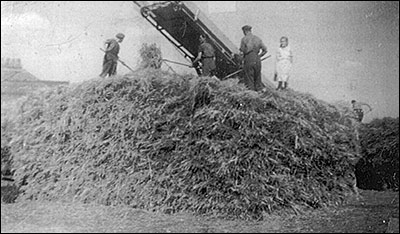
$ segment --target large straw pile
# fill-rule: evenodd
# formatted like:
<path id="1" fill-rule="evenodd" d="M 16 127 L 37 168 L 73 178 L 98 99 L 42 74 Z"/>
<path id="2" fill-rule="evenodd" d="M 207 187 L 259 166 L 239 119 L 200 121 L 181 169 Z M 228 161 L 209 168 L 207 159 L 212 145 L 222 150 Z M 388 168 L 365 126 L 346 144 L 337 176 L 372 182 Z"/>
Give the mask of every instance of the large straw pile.
<path id="1" fill-rule="evenodd" d="M 362 150 L 362 157 L 358 163 L 356 172 L 360 175 L 357 182 L 360 188 L 367 189 L 383 190 L 388 189 L 399 190 L 399 118 L 391 118 L 387 117 L 382 119 L 375 119 L 371 122 L 362 126 L 360 133 L 360 138 Z"/>
<path id="2" fill-rule="evenodd" d="M 162 71 L 142 70 L 128 76 L 104 80 L 92 80 L 74 88 L 60 89 L 30 98 L 24 105 L 17 121 L 12 144 L 12 152 L 15 158 L 16 178 L 23 185 L 21 199 L 69 200 L 107 204 L 125 204 L 133 207 L 170 212 L 183 211 L 246 218 L 261 218 L 263 214 L 286 208 L 297 210 L 303 207 L 319 207 L 336 204 L 352 192 L 348 176 L 353 173 L 356 157 L 353 129 L 349 121 L 333 106 L 318 100 L 309 95 L 289 91 L 281 94 L 274 91 L 260 95 L 236 84 L 236 80 L 220 81 L 215 79 L 173 75 Z"/>

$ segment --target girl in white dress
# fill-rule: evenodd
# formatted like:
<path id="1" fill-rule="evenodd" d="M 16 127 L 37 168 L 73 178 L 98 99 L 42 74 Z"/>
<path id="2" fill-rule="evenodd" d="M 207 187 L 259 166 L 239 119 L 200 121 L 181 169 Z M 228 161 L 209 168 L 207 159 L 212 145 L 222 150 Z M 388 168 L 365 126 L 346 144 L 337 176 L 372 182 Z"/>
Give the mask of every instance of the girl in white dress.
<path id="1" fill-rule="evenodd" d="M 280 40 L 280 46 L 277 51 L 276 60 L 276 66 L 275 77 L 274 79 L 278 81 L 278 85 L 277 90 L 281 89 L 283 90 L 287 88 L 288 80 L 290 76 L 290 72 L 292 67 L 293 60 L 293 56 L 287 37 L 282 37 Z"/>

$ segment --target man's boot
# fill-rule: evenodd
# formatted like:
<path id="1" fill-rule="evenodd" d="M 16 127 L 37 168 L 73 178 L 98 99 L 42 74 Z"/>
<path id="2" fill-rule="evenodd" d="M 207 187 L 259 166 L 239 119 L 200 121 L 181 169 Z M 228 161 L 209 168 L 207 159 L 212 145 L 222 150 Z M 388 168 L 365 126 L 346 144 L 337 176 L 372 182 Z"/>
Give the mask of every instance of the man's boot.
<path id="1" fill-rule="evenodd" d="M 285 90 L 287 89 L 287 82 L 283 82 L 283 86 L 282 89 Z"/>
<path id="2" fill-rule="evenodd" d="M 276 90 L 278 90 L 282 88 L 282 82 L 280 80 L 278 83 L 278 86 Z"/>

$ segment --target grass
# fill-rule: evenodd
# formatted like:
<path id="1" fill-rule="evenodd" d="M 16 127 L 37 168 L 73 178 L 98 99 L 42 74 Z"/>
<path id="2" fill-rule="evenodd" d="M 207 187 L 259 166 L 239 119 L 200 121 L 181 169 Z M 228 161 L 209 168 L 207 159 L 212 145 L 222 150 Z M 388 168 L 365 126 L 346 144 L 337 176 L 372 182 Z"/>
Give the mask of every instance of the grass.
<path id="1" fill-rule="evenodd" d="M 381 192 L 361 190 L 362 199 L 358 200 L 351 200 L 348 204 L 332 209 L 321 209 L 307 212 L 298 216 L 290 215 L 281 216 L 273 215 L 269 216 L 261 222 L 237 220 L 226 220 L 208 216 L 196 216 L 186 213 L 179 213 L 171 215 L 120 206 L 100 206 L 77 203 L 67 203 L 53 202 L 49 203 L 39 202 L 23 202 L 12 204 L 1 204 L 1 232 L 82 232 L 86 233 L 97 232 L 120 232 L 183 233 L 231 233 L 235 232 L 242 233 L 263 233 L 267 232 L 280 233 L 284 232 L 294 233 L 298 232 L 302 233 L 311 232 L 318 233 L 339 232 L 381 233 L 386 232 L 390 219 L 399 218 L 399 197 L 398 192 Z"/>

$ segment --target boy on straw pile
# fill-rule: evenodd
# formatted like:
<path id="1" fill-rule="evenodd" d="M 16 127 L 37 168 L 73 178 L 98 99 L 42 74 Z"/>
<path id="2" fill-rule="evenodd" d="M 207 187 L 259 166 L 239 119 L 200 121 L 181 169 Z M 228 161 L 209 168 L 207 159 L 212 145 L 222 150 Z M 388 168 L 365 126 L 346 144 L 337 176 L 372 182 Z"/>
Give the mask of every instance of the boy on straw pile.
<path id="1" fill-rule="evenodd" d="M 121 43 L 124 39 L 125 35 L 121 33 L 118 33 L 115 37 L 117 38 L 113 39 L 110 39 L 106 40 L 104 44 L 105 48 L 105 54 L 103 62 L 103 69 L 101 75 L 100 73 L 100 77 L 104 78 L 108 75 L 111 76 L 116 74 L 118 59 L 118 55 L 120 50 L 120 46 L 119 43 Z"/>
<path id="2" fill-rule="evenodd" d="M 351 103 L 352 103 L 352 107 L 354 112 L 357 116 L 357 120 L 358 122 L 362 122 L 364 115 L 363 106 L 367 106 L 371 112 L 372 110 L 371 106 L 366 103 L 360 102 L 355 101 L 357 100 L 352 100 Z"/>
<path id="3" fill-rule="evenodd" d="M 200 45 L 198 49 L 198 55 L 196 59 L 192 61 L 192 67 L 194 67 L 197 62 L 201 60 L 202 64 L 202 76 L 208 76 L 210 77 L 215 75 L 216 73 L 215 54 L 215 50 L 211 44 L 206 41 L 206 35 L 202 34 L 199 36 Z"/>
<path id="4" fill-rule="evenodd" d="M 242 30 L 245 36 L 241 40 L 240 50 L 243 55 L 244 59 L 243 65 L 243 69 L 245 76 L 240 82 L 245 84 L 247 88 L 255 91 L 259 91 L 263 90 L 266 86 L 262 83 L 261 74 L 261 70 L 262 66 L 261 63 L 261 59 L 267 52 L 267 48 L 264 44 L 260 38 L 252 34 L 252 27 L 248 25 L 242 26 Z"/>

